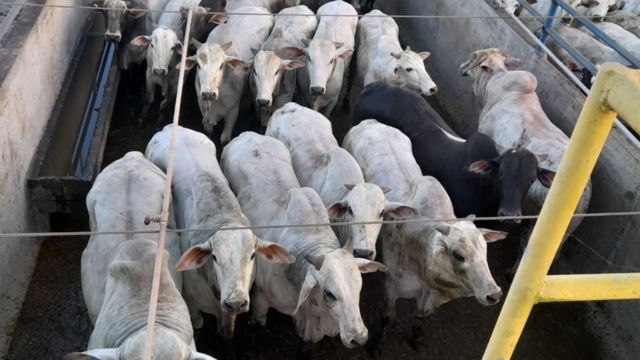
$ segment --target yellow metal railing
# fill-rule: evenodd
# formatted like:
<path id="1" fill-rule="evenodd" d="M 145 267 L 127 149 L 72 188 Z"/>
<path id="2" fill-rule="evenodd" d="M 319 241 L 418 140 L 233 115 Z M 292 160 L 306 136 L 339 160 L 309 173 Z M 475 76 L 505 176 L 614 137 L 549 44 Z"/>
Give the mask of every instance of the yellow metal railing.
<path id="1" fill-rule="evenodd" d="M 640 70 L 633 70 L 616 63 L 605 63 L 600 68 L 585 103 L 553 183 L 531 236 L 528 247 L 524 254 L 484 355 L 483 360 L 510 360 L 533 306 L 540 302 L 640 299 L 640 274 L 605 274 L 548 276 L 548 272 L 583 191 L 618 113 L 636 132 L 640 134 Z"/>

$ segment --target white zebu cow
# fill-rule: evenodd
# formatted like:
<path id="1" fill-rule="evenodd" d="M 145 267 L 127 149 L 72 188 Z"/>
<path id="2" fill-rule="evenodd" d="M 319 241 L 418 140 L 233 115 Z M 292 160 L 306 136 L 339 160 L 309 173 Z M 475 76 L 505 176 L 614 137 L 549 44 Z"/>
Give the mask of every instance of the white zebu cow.
<path id="1" fill-rule="evenodd" d="M 626 30 L 621 26 L 610 22 L 604 21 L 593 24 L 601 30 L 618 44 L 624 48 L 632 54 L 636 59 L 640 59 L 640 40 L 637 36 L 630 32 Z"/>
<path id="2" fill-rule="evenodd" d="M 285 314 L 293 316 L 298 334 L 306 341 L 318 342 L 325 336 L 335 336 L 339 333 L 343 344 L 349 348 L 362 345 L 367 341 L 368 333 L 360 314 L 359 299 L 362 282 L 360 273 L 387 269 L 383 264 L 355 257 L 350 252 L 342 249 L 334 233 L 328 226 L 302 227 L 257 229 L 256 233 L 262 238 L 280 244 L 296 257 L 296 262 L 290 265 L 270 264 L 259 260 L 253 297 L 252 319 L 264 326 L 268 309 L 272 307 Z M 317 193 L 313 189 L 300 187 L 293 170 L 289 152 L 281 142 L 273 138 L 245 131 L 225 147 L 222 154 L 221 163 L 224 172 L 237 195 L 242 208 L 254 226 L 276 225 L 280 224 L 297 225 L 329 222 L 326 209 Z"/>
<path id="3" fill-rule="evenodd" d="M 312 9 L 316 10 L 323 5 L 333 0 L 295 0 L 299 3 L 307 6 Z M 361 6 L 361 1 L 359 0 L 342 0 L 350 3 L 359 13 Z M 371 0 L 368 2 L 373 3 Z"/>
<path id="4" fill-rule="evenodd" d="M 108 256 L 113 259 L 104 275 L 106 279 L 106 295 L 95 326 L 90 338 L 87 351 L 80 353 L 72 353 L 65 356 L 64 360 L 115 360 L 119 359 L 134 360 L 144 360 L 145 345 L 148 330 L 147 319 L 157 248 L 157 242 L 149 240 L 137 239 L 123 242 L 118 247 L 98 255 Z M 192 327 L 190 321 L 187 307 L 171 277 L 168 261 L 169 254 L 165 250 L 161 270 L 152 360 L 216 360 L 212 357 L 196 351 Z M 96 220 L 109 222 L 114 218 L 118 217 L 118 213 L 106 205 Z M 100 207 L 111 203 L 118 194 L 111 191 L 102 198 Z M 145 187 L 139 187 L 134 195 L 139 198 L 144 198 Z M 135 202 L 127 205 L 138 206 Z M 119 209 L 127 211 L 132 209 Z"/>
<path id="5" fill-rule="evenodd" d="M 621 56 L 616 51 L 600 42 L 586 32 L 579 29 L 568 27 L 553 28 L 558 34 L 562 38 L 579 52 L 589 61 L 595 65 L 610 61 L 620 63 L 626 66 L 630 65 L 628 61 Z M 548 46 L 569 69 L 575 72 L 581 73 L 583 69 L 582 65 L 577 62 L 567 51 L 550 38 Z"/>
<path id="6" fill-rule="evenodd" d="M 272 112 L 278 109 L 288 102 L 293 101 L 296 85 L 296 79 L 297 71 L 292 71 L 305 65 L 305 63 L 294 59 L 282 59 L 282 51 L 290 47 L 303 47 L 302 39 L 311 39 L 317 26 L 318 21 L 313 12 L 304 5 L 282 9 L 276 17 L 273 30 L 259 52 L 255 56 L 253 64 L 253 72 L 250 82 L 255 97 L 256 105 L 259 111 L 262 125 L 266 126 Z"/>
<path id="7" fill-rule="evenodd" d="M 404 204 L 387 201 L 381 188 L 373 184 L 365 183 L 361 170 L 353 157 L 345 150 L 339 147 L 332 133 L 331 122 L 319 113 L 294 103 L 289 103 L 274 113 L 265 134 L 276 138 L 283 142 L 291 153 L 293 168 L 301 185 L 310 187 L 317 191 L 328 210 L 329 217 L 335 222 L 372 222 L 382 220 L 385 213 L 396 219 L 401 219 L 414 211 Z M 353 252 L 354 256 L 374 260 L 376 255 L 376 242 L 382 224 L 359 224 L 346 226 L 336 226 L 334 229 L 343 247 Z"/>
<path id="8" fill-rule="evenodd" d="M 254 259 L 257 252 L 268 261 L 294 261 L 279 245 L 259 240 L 250 230 L 203 232 L 188 232 L 182 234 L 181 241 L 184 253 L 177 266 L 177 270 L 194 270 L 183 272 L 183 295 L 189 307 L 194 328 L 200 328 L 203 324 L 201 312 L 213 314 L 218 319 L 218 331 L 225 339 L 233 336 L 236 315 L 249 310 L 249 290 L 253 281 Z M 176 139 L 175 164 L 172 182 L 176 223 L 179 228 L 214 229 L 222 227 L 245 227 L 249 225 L 217 162 L 215 145 L 205 135 L 179 126 Z M 172 125 L 167 125 L 150 140 L 146 150 L 146 157 L 161 169 L 166 170 Z"/>
<path id="9" fill-rule="evenodd" d="M 639 37 L 640 37 L 640 18 L 634 14 L 627 11 L 618 10 L 613 12 L 608 13 L 606 17 L 605 16 L 605 21 L 610 22 L 617 24 L 621 26 L 626 30 L 630 32 Z"/>
<path id="10" fill-rule="evenodd" d="M 161 214 L 165 185 L 165 175 L 161 170 L 144 158 L 142 153 L 133 151 L 128 153 L 122 158 L 107 166 L 97 177 L 86 199 L 91 231 L 159 230 L 159 224 L 153 223 L 147 226 L 144 222 L 146 217 L 154 217 Z M 105 287 L 109 267 L 116 253 L 115 249 L 121 243 L 131 239 L 157 241 L 158 233 L 122 235 L 92 235 L 83 253 L 81 261 L 83 292 L 90 319 L 95 323 L 105 298 Z M 170 254 L 170 263 L 174 280 L 178 289 L 182 289 L 182 276 L 172 268 L 181 255 L 179 235 L 173 233 L 167 233 L 166 248 Z M 176 228 L 172 210 L 169 221 L 169 228 Z"/>
<path id="11" fill-rule="evenodd" d="M 581 15 L 590 17 L 591 22 L 603 21 L 608 12 L 611 11 L 617 10 L 618 6 L 617 4 L 618 0 L 582 0 L 581 5 L 577 10 Z"/>
<path id="12" fill-rule="evenodd" d="M 358 77 L 364 86 L 372 82 L 379 81 L 419 92 L 424 96 L 434 95 L 437 91 L 437 86 L 426 71 L 424 62 L 431 54 L 426 51 L 418 53 L 411 51 L 409 45 L 403 52 L 398 38 L 399 34 L 399 28 L 394 20 L 379 10 L 373 10 L 362 17 L 358 24 L 358 48 L 357 55 Z"/>
<path id="13" fill-rule="evenodd" d="M 144 35 L 136 36 L 130 43 L 146 50 L 147 58 L 146 81 L 147 103 L 153 103 L 155 96 L 155 85 L 161 86 L 163 100 L 161 104 L 161 109 L 166 108 L 169 98 L 172 94 L 177 81 L 178 72 L 173 69 L 178 62 L 178 55 L 182 53 L 182 49 L 183 45 L 181 41 L 184 36 L 184 20 L 183 16 L 179 11 L 184 8 L 195 8 L 199 6 L 200 0 L 170 0 L 166 5 L 164 10 L 150 36 Z"/>
<path id="14" fill-rule="evenodd" d="M 129 1 L 119 0 L 105 0 L 100 4 L 104 9 L 106 19 L 105 40 L 110 41 L 119 42 L 122 38 L 122 33 L 127 31 L 134 27 L 140 17 L 144 16 L 146 13 L 138 11 L 145 6 L 144 2 L 140 0 Z M 98 5 L 99 1 L 93 4 Z"/>
<path id="15" fill-rule="evenodd" d="M 524 147 L 542 159 L 538 165 L 556 172 L 568 143 L 568 137 L 552 123 L 543 110 L 536 92 L 537 80 L 532 73 L 525 71 L 511 71 L 521 65 L 521 60 L 509 57 L 507 53 L 499 49 L 491 48 L 474 51 L 468 60 L 459 67 L 461 75 L 470 77 L 473 82 L 473 90 L 482 108 L 479 120 L 479 131 L 488 135 L 502 148 Z M 529 208 L 528 213 L 538 214 L 549 190 L 538 182 L 534 182 L 529 189 L 526 204 Z M 576 209 L 576 213 L 585 213 L 591 197 L 591 183 L 589 182 Z M 582 219 L 575 219 L 570 226 L 567 233 L 571 233 L 579 224 Z M 565 29 L 580 30 L 570 28 Z"/>
<path id="16" fill-rule="evenodd" d="M 225 119 L 224 129 L 221 135 L 221 141 L 223 145 L 229 142 L 239 113 L 241 99 L 248 77 L 246 70 L 253 59 L 255 51 L 259 49 L 267 38 L 273 26 L 274 20 L 270 12 L 262 7 L 242 7 L 235 10 L 239 15 L 230 14 L 227 22 L 219 25 L 211 31 L 207 39 L 207 44 L 219 44 L 223 52 L 218 49 L 215 57 L 203 56 L 200 50 L 197 55 L 198 62 L 218 64 L 218 68 L 200 68 L 196 86 L 198 101 L 203 117 L 203 125 L 207 133 L 211 134 L 220 120 Z M 225 55 L 240 61 L 232 69 L 223 68 L 222 63 Z M 222 89 L 218 88 L 221 83 Z M 207 84 L 207 88 L 202 87 Z"/>
<path id="17" fill-rule="evenodd" d="M 384 225 L 381 232 L 382 256 L 390 269 L 385 279 L 387 302 L 387 315 L 393 317 L 395 313 L 395 303 L 398 298 L 415 299 L 419 313 L 426 315 L 432 312 L 442 304 L 457 298 L 473 296 L 483 305 L 494 305 L 500 300 L 502 292 L 492 277 L 487 262 L 487 241 L 503 239 L 506 233 L 476 228 L 472 221 L 459 221 L 454 223 L 413 222 Z M 350 130 L 345 137 L 343 145 L 355 158 L 362 169 L 366 180 L 392 190 L 386 194 L 390 200 L 411 204 L 418 212 L 418 218 L 449 219 L 455 218 L 451 201 L 445 190 L 435 178 L 423 175 L 413 156 L 409 138 L 398 130 L 373 120 L 365 120 Z"/>
<path id="18" fill-rule="evenodd" d="M 353 6 L 341 0 L 337 0 L 326 3 L 318 9 L 319 23 L 312 41 L 304 40 L 306 48 L 290 48 L 290 53 L 297 56 L 304 54 L 307 59 L 307 67 L 301 71 L 303 75 L 298 77 L 298 84 L 311 107 L 329 117 L 333 109 L 339 101 L 340 94 L 345 77 L 345 72 L 348 70 L 355 43 L 355 35 L 357 27 L 358 15 Z"/>
<path id="19" fill-rule="evenodd" d="M 262 7 L 268 10 L 273 13 L 279 12 L 281 9 L 292 6 L 299 5 L 299 0 L 226 0 L 225 11 L 230 13 L 237 12 L 239 8 L 249 6 Z"/>

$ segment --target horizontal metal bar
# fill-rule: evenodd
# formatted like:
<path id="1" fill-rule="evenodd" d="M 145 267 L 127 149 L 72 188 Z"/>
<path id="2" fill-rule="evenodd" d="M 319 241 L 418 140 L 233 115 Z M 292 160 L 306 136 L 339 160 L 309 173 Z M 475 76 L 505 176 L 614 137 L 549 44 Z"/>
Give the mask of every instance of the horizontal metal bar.
<path id="1" fill-rule="evenodd" d="M 640 273 L 621 273 L 619 274 L 601 274 L 567 275 L 551 275 L 546 277 L 544 284 L 536 301 L 540 302 L 594 301 L 601 300 L 617 300 L 640 299 Z"/>
<path id="2" fill-rule="evenodd" d="M 603 41 L 622 56 L 634 66 L 637 68 L 640 68 L 640 60 L 636 59 L 632 54 L 621 46 L 615 41 L 611 38 L 605 33 L 595 26 L 594 26 L 592 22 L 587 19 L 583 17 L 573 8 L 567 4 L 563 1 L 557 0 L 552 0 L 552 3 L 556 4 L 566 11 L 568 13 L 574 17 L 578 22 L 586 28 L 590 30 L 594 35 Z"/>

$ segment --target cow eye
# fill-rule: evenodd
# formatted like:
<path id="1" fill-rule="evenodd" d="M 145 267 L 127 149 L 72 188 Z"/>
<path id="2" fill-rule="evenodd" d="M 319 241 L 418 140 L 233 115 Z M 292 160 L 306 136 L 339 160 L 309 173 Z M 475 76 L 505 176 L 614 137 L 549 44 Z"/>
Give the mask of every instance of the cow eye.
<path id="1" fill-rule="evenodd" d="M 212 254 L 212 258 L 214 262 L 217 262 L 217 257 L 216 256 Z"/>
<path id="2" fill-rule="evenodd" d="M 466 260 L 464 256 L 457 251 L 453 251 L 452 254 L 453 258 L 457 261 L 460 262 L 464 262 Z"/>
<path id="3" fill-rule="evenodd" d="M 256 255 L 256 254 L 254 251 L 251 255 L 250 259 L 253 260 L 255 259 Z"/>
<path id="4" fill-rule="evenodd" d="M 332 60 L 331 58 L 331 62 L 330 60 L 329 64 L 334 64 L 336 60 L 334 57 Z"/>
<path id="5" fill-rule="evenodd" d="M 150 45 L 151 48 L 154 48 L 154 44 L 152 42 Z"/>
<path id="6" fill-rule="evenodd" d="M 383 217 L 385 214 L 385 210 L 382 210 L 379 216 L 379 217 Z"/>
<path id="7" fill-rule="evenodd" d="M 336 301 L 337 299 L 335 295 L 332 292 L 328 290 L 324 290 L 324 296 L 328 299 L 332 301 Z"/>
<path id="8" fill-rule="evenodd" d="M 406 68 L 406 70 L 405 68 L 406 72 L 410 73 L 411 72 L 415 69 L 411 68 Z"/>
<path id="9" fill-rule="evenodd" d="M 275 73 L 276 77 L 280 72 L 280 69 L 278 69 Z"/>
<path id="10" fill-rule="evenodd" d="M 222 62 L 219 69 L 222 69 L 224 65 L 224 61 L 223 64 Z"/>
<path id="11" fill-rule="evenodd" d="M 351 207 L 347 207 L 347 208 L 349 215 L 353 215 L 353 211 L 352 211 Z"/>

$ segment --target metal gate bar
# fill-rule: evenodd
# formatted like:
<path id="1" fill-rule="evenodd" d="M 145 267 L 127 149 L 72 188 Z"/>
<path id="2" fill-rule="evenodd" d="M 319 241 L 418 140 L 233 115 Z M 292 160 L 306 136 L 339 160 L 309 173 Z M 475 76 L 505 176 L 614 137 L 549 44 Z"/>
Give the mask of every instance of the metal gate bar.
<path id="1" fill-rule="evenodd" d="M 552 185 L 519 266 L 484 355 L 483 360 L 510 360 L 533 306 L 539 302 L 603 300 L 640 298 L 640 274 L 615 274 L 547 276 L 549 269 L 580 198 L 618 113 L 636 132 L 640 132 L 640 70 L 633 70 L 616 63 L 606 63 L 601 66 L 589 95 L 586 100 Z"/>

